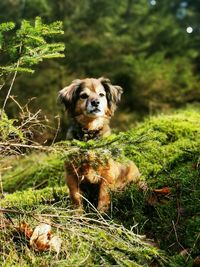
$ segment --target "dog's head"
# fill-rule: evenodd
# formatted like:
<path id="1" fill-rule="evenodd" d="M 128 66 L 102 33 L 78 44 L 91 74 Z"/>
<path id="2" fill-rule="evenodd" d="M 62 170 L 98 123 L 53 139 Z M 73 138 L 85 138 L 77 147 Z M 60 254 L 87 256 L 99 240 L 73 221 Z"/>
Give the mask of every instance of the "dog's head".
<path id="1" fill-rule="evenodd" d="M 75 80 L 68 86 L 63 89 L 59 92 L 59 97 L 64 104 L 67 110 L 71 116 L 75 117 L 83 114 L 85 116 L 94 118 L 99 117 L 108 116 L 108 117 L 112 116 L 116 108 L 117 103 L 120 101 L 121 95 L 123 91 L 120 86 L 112 85 L 109 79 L 108 79 L 102 77 L 98 79 L 90 78 L 79 80 Z"/>

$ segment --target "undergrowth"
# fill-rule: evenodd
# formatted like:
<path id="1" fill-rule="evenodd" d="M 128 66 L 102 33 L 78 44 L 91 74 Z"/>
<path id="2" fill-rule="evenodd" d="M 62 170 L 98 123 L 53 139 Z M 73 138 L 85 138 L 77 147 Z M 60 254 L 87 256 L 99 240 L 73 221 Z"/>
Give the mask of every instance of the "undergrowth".
<path id="1" fill-rule="evenodd" d="M 1 218 L 0 243 L 0 252 L 2 256 L 0 262 L 2 266 L 31 266 L 99 266 L 147 266 L 154 262 L 158 262 L 161 267 L 165 265 L 167 258 L 164 254 L 156 248 L 148 244 L 148 240 L 141 236 L 137 235 L 132 231 L 127 229 L 123 226 L 115 223 L 108 217 L 102 217 L 99 213 L 81 215 L 70 209 L 69 203 L 66 198 L 66 192 L 63 187 L 52 188 L 47 188 L 35 191 L 29 189 L 25 191 L 13 193 L 12 195 L 7 195 L 1 203 L 5 207 L 4 214 Z M 61 250 L 58 256 L 51 252 L 34 252 L 30 247 L 25 237 L 15 229 L 23 222 L 34 227 L 40 222 L 51 224 L 55 233 L 61 237 L 63 241 Z"/>
<path id="2" fill-rule="evenodd" d="M 155 257 L 162 258 L 159 263 L 164 266 L 192 266 L 193 259 L 199 255 L 200 239 L 200 166 L 200 115 L 198 111 L 187 110 L 171 115 L 164 115 L 148 119 L 130 131 L 111 136 L 102 140 L 93 140 L 86 142 L 74 141 L 70 142 L 64 141 L 49 147 L 47 152 L 37 153 L 15 158 L 7 158 L 2 162 L 3 174 L 3 190 L 8 193 L 0 202 L 1 206 L 26 212 L 36 212 L 42 216 L 43 211 L 49 214 L 57 212 L 56 224 L 61 225 L 66 224 L 59 215 L 64 213 L 70 222 L 64 232 L 60 233 L 66 242 L 58 262 L 55 261 L 53 266 L 100 266 L 145 266 Z M 66 188 L 63 181 L 63 162 L 75 157 L 79 163 L 89 153 L 94 154 L 102 164 L 110 157 L 122 162 L 133 160 L 139 168 L 142 175 L 141 179 L 145 180 L 148 186 L 148 190 L 144 192 L 139 191 L 136 186 L 132 185 L 123 193 L 114 194 L 112 198 L 112 207 L 108 218 L 100 218 L 108 225 L 102 229 L 98 224 L 90 222 L 86 229 L 83 222 L 74 225 L 74 215 L 70 214 L 71 209 Z M 37 265 L 42 262 L 42 255 L 37 255 L 35 259 L 24 259 L 33 253 L 27 246 L 21 254 L 13 252 L 5 253 L 3 258 L 21 260 L 25 264 Z M 132 239 L 133 232 L 144 235 L 154 240 L 161 249 L 165 251 L 164 258 L 157 249 L 142 244 L 141 246 Z M 51 255 L 47 253 L 43 256 L 43 261 L 51 259 Z M 69 235 L 69 229 L 76 229 L 74 233 Z M 67 258 L 69 265 L 63 261 L 63 257 Z M 167 193 L 163 193 L 162 188 L 167 189 Z M 94 216 L 86 215 L 87 219 Z M 116 229 L 121 229 L 119 234 Z M 185 250 L 185 256 L 181 256 Z"/>

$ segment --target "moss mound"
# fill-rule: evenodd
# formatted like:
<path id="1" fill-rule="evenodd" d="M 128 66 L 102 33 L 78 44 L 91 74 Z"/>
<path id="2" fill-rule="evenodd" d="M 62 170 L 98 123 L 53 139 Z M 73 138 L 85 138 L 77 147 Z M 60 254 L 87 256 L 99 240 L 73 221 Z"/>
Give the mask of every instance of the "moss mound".
<path id="1" fill-rule="evenodd" d="M 50 189 L 45 187 L 63 186 L 63 161 L 72 158 L 79 160 L 91 151 L 104 161 L 111 156 L 117 160 L 124 161 L 128 159 L 135 161 L 142 174 L 142 179 L 146 180 L 149 188 L 146 192 L 140 192 L 133 184 L 124 193 L 113 195 L 111 219 L 118 224 L 122 224 L 128 229 L 135 229 L 140 234 L 144 234 L 153 239 L 159 244 L 160 248 L 166 251 L 171 258 L 165 266 L 190 266 L 194 258 L 199 255 L 200 240 L 199 236 L 200 228 L 200 205 L 198 205 L 200 197 L 200 115 L 198 111 L 187 110 L 171 115 L 166 115 L 150 118 L 130 131 L 111 136 L 105 139 L 97 141 L 92 140 L 86 143 L 77 141 L 56 143 L 48 153 L 32 154 L 19 159 L 12 164 L 13 168 L 3 172 L 3 187 L 5 192 L 13 192 L 17 189 L 22 191 L 6 196 L 1 202 L 1 206 L 14 207 L 17 202 L 20 208 L 27 210 L 38 205 L 41 207 L 54 202 L 69 204 L 65 187 Z M 121 266 L 138 266 L 136 265 L 127 265 L 132 261 L 139 266 L 147 264 L 142 257 L 138 260 L 133 260 L 135 256 L 129 256 L 123 251 L 125 256 L 124 265 L 120 262 L 114 261 Z M 44 196 L 44 199 L 37 198 L 28 202 L 33 186 L 36 190 L 33 195 Z M 20 197 L 28 195 L 27 201 L 28 205 L 20 206 L 23 201 L 17 201 Z M 93 260 L 87 264 L 94 264 L 96 257 L 97 263 L 104 253 L 101 249 L 101 256 L 92 256 Z M 107 259 L 101 263 L 108 266 L 115 263 Z M 185 250 L 186 258 L 178 254 Z M 10 200 L 15 197 L 16 201 Z M 121 251 L 118 247 L 117 252 Z"/>
<path id="2" fill-rule="evenodd" d="M 61 155 L 56 153 L 32 153 L 34 154 L 27 155 L 20 157 L 12 157 L 8 160 L 4 161 L 2 165 L 5 170 L 8 164 L 10 166 L 9 170 L 3 175 L 3 185 L 4 191 L 9 193 L 14 192 L 17 190 L 21 191 L 28 188 L 32 188 L 39 189 L 48 186 L 60 185 L 64 185 L 63 172 L 63 159 Z"/>
<path id="3" fill-rule="evenodd" d="M 172 253 L 186 249 L 194 256 L 198 255 L 200 244 L 199 234 L 200 230 L 199 222 L 200 206 L 198 204 L 200 196 L 200 117 L 198 112 L 187 111 L 183 113 L 171 116 L 162 116 L 148 120 L 137 129 L 134 134 L 148 137 L 148 133 L 152 132 L 156 139 L 142 143 L 138 147 L 138 153 L 134 156 L 130 146 L 125 149 L 126 155 L 136 161 L 146 180 L 149 186 L 149 191 L 144 194 L 137 191 L 133 186 L 118 199 L 116 205 L 117 209 L 112 216 L 120 216 L 121 212 L 124 213 L 126 225 L 128 226 L 134 223 L 139 223 L 140 233 L 145 233 L 156 239 L 162 249 L 166 249 Z M 167 188 L 167 193 L 163 192 Z M 160 191 L 154 189 L 161 189 Z"/>

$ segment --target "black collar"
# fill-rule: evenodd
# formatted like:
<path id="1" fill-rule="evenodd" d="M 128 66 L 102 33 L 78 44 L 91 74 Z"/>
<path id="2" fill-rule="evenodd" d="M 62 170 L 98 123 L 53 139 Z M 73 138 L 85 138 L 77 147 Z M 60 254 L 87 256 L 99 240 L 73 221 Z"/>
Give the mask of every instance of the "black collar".
<path id="1" fill-rule="evenodd" d="M 87 141 L 91 139 L 98 139 L 101 135 L 102 128 L 97 129 L 93 130 L 89 130 L 86 128 L 81 127 L 80 125 L 76 125 L 76 128 L 75 126 L 72 132 L 74 138 L 82 141 Z"/>

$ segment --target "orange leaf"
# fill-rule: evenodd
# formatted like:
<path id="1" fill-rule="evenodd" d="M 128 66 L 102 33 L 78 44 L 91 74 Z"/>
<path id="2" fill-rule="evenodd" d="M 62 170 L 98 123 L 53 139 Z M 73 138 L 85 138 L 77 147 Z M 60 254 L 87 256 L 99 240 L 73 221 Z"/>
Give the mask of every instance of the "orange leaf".
<path id="1" fill-rule="evenodd" d="M 25 234 L 26 238 L 30 239 L 33 233 L 33 232 L 32 228 L 28 227 L 28 225 L 24 222 L 22 223 L 21 224 L 19 228 L 20 231 Z"/>
<path id="2" fill-rule="evenodd" d="M 162 195 L 169 194 L 171 191 L 172 190 L 168 187 L 164 187 L 160 189 L 155 189 L 152 191 L 158 194 L 164 194 Z"/>

